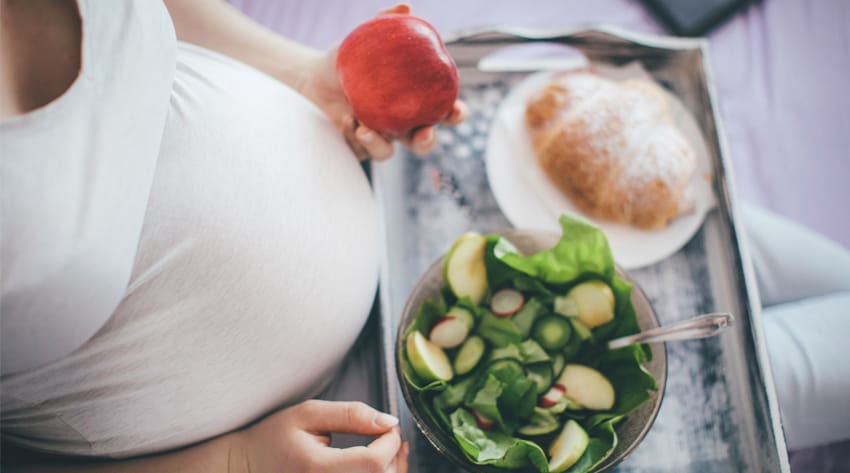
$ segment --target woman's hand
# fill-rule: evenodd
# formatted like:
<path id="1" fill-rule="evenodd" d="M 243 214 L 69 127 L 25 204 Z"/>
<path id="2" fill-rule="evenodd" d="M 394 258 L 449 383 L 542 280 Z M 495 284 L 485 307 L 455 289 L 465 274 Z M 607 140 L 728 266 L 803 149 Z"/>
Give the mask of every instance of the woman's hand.
<path id="1" fill-rule="evenodd" d="M 337 402 L 310 400 L 281 411 L 245 430 L 235 434 L 229 468 L 229 472 L 272 473 L 294 472 L 317 473 L 347 472 L 354 473 L 407 473 L 408 446 L 400 438 L 397 419 L 374 409 L 361 402 Z M 367 446 L 359 446 L 342 449 L 330 447 L 330 433 L 350 433 L 377 437 Z"/>
<path id="2" fill-rule="evenodd" d="M 299 92 L 313 102 L 328 115 L 342 133 L 350 147 L 360 159 L 370 158 L 376 160 L 384 160 L 393 155 L 393 143 L 364 125 L 359 123 L 353 115 L 351 107 L 342 90 L 336 71 L 337 48 L 333 48 L 317 60 L 298 88 Z M 418 128 L 409 136 L 403 137 L 400 141 L 418 155 L 430 153 L 436 142 L 433 126 Z M 453 112 L 440 123 L 452 125 L 462 122 L 468 114 L 467 106 L 459 100 L 454 103 Z M 382 11 L 378 14 L 394 13 L 407 14 L 411 11 L 409 5 L 398 5 L 392 8 Z"/>

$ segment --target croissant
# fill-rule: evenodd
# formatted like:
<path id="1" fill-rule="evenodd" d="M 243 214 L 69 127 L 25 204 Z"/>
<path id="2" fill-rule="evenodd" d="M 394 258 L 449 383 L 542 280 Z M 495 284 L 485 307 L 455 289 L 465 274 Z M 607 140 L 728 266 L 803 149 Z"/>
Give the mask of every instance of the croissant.
<path id="1" fill-rule="evenodd" d="M 583 211 L 595 218 L 633 225 L 643 229 L 659 229 L 693 206 L 689 193 L 689 184 L 695 171 L 696 160 L 693 148 L 675 125 L 667 98 L 659 86 L 650 80 L 634 79 L 616 82 L 593 73 L 581 71 L 556 75 L 549 84 L 527 102 L 525 117 L 537 159 L 547 177 Z"/>

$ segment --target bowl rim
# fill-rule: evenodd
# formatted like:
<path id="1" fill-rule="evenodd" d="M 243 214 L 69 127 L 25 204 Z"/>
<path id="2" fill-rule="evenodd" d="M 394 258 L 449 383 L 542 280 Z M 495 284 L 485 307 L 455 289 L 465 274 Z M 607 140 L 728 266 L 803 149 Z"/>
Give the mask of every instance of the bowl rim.
<path id="1" fill-rule="evenodd" d="M 428 266 L 409 293 L 398 322 L 395 341 L 395 371 L 406 406 L 411 418 L 419 431 L 438 452 L 462 469 L 474 473 L 490 473 L 519 472 L 524 470 L 511 470 L 490 465 L 479 465 L 472 463 L 454 442 L 444 445 L 442 440 L 429 433 L 433 428 L 414 405 L 414 390 L 409 384 L 402 370 L 402 359 L 404 347 L 403 337 L 419 308 L 410 307 L 413 303 L 412 296 L 421 290 L 426 281 L 425 276 L 434 272 L 443 287 L 443 276 L 441 268 L 445 252 Z M 608 471 L 621 462 L 637 448 L 654 425 L 665 394 L 668 368 L 666 343 L 651 344 L 653 358 L 649 363 L 660 362 L 661 368 L 655 380 L 658 388 L 650 399 L 651 409 L 648 414 L 648 420 L 641 428 L 631 443 L 622 450 L 617 449 L 622 444 L 618 442 L 610 456 L 590 472 L 601 473 Z M 652 325 L 643 329 L 659 325 L 657 314 L 645 292 L 625 270 L 616 265 L 617 276 L 632 284 L 632 300 L 633 306 L 635 297 L 648 309 Z M 554 238 L 556 243 L 560 236 L 553 232 L 542 230 L 523 230 L 511 228 L 487 233 L 503 236 L 510 240 L 511 235 L 539 238 Z M 622 424 L 621 420 L 615 426 L 616 432 Z M 442 430 L 446 430 L 442 426 L 438 426 Z M 628 419 L 633 413 L 623 419 Z"/>

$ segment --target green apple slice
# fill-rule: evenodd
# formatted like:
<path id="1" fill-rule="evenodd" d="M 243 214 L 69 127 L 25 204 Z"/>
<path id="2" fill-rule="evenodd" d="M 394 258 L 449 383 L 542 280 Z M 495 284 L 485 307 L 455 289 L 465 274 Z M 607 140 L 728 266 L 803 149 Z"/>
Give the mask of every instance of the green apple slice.
<path id="1" fill-rule="evenodd" d="M 565 387 L 565 396 L 587 409 L 594 410 L 608 410 L 612 408 L 615 402 L 615 391 L 609 380 L 597 370 L 580 364 L 567 364 L 556 383 Z"/>
<path id="2" fill-rule="evenodd" d="M 609 286 L 603 281 L 594 280 L 582 283 L 572 288 L 566 295 L 566 299 L 572 302 L 575 307 L 576 314 L 581 321 L 583 323 L 591 329 L 600 326 L 613 320 L 614 316 L 615 299 L 613 292 Z M 565 310 L 565 312 L 571 312 L 571 310 Z"/>
<path id="3" fill-rule="evenodd" d="M 565 471 L 575 464 L 583 455 L 589 444 L 589 437 L 585 430 L 574 420 L 570 419 L 566 423 L 558 436 L 550 446 L 549 451 L 550 460 L 549 465 L 549 469 L 550 473 L 561 473 Z"/>
<path id="4" fill-rule="evenodd" d="M 453 378 L 453 373 L 450 361 L 444 351 L 438 346 L 426 339 L 419 331 L 415 331 L 408 336 L 406 344 L 408 358 L 414 370 L 419 376 L 428 381 L 440 380 L 447 381 Z"/>
<path id="5" fill-rule="evenodd" d="M 484 260 L 486 241 L 484 237 L 476 233 L 466 233 L 457 239 L 445 257 L 443 265 L 443 276 L 451 291 L 459 298 L 468 297 L 475 304 L 479 304 L 484 298 L 488 289 L 486 269 Z"/>

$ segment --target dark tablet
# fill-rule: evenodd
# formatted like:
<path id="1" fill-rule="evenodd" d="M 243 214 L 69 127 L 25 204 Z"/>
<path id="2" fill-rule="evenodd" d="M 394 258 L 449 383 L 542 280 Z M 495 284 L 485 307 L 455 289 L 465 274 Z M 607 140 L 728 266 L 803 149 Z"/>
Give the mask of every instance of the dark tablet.
<path id="1" fill-rule="evenodd" d="M 674 33 L 686 36 L 698 36 L 704 34 L 727 18 L 739 8 L 752 2 L 752 0 L 643 0 Z"/>

